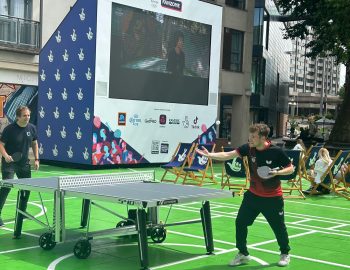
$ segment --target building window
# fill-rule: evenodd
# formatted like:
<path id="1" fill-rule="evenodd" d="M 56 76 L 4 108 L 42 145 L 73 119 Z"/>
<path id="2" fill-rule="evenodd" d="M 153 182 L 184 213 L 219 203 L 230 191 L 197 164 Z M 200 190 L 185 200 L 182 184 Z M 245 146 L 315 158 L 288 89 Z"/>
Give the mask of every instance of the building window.
<path id="1" fill-rule="evenodd" d="M 244 34 L 243 32 L 227 28 L 225 28 L 224 31 L 223 57 L 222 68 L 225 70 L 240 72 L 242 71 L 243 53 L 243 48 Z"/>
<path id="2" fill-rule="evenodd" d="M 33 48 L 39 48 L 39 22 L 32 21 L 33 15 L 33 0 L 0 0 L 0 42 L 12 46 L 18 47 L 25 46 L 29 46 Z"/>
<path id="3" fill-rule="evenodd" d="M 270 16 L 268 12 L 263 8 L 255 8 L 254 13 L 254 18 L 253 39 L 253 44 L 256 45 L 260 45 L 265 46 L 265 49 L 268 50 L 269 31 L 270 23 Z"/>
<path id="4" fill-rule="evenodd" d="M 240 9 L 245 9 L 245 0 L 226 0 L 225 3 L 228 6 Z"/>
<path id="5" fill-rule="evenodd" d="M 251 83 L 251 90 L 253 94 L 260 94 L 264 95 L 265 83 L 266 60 L 263 58 L 253 58 L 252 68 Z"/>
<path id="6" fill-rule="evenodd" d="M 23 19 L 32 19 L 32 0 L 0 0 L 0 15 L 10 16 Z"/>
<path id="7" fill-rule="evenodd" d="M 264 12 L 263 8 L 255 8 L 254 15 L 254 19 L 253 38 L 253 44 L 256 45 L 262 45 L 263 43 L 263 34 L 264 16 Z"/>

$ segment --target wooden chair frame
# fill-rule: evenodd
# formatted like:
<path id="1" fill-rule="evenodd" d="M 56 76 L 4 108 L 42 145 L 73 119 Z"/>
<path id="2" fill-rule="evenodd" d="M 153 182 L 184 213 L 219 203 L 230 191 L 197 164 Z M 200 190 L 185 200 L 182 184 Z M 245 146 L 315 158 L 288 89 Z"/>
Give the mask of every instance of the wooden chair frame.
<path id="1" fill-rule="evenodd" d="M 310 195 L 320 194 L 317 190 L 318 187 L 321 186 L 326 189 L 327 189 L 331 192 L 335 193 L 337 195 L 345 198 L 349 200 L 350 200 L 350 191 L 341 179 L 340 182 L 335 177 L 336 173 L 337 173 L 344 162 L 350 158 L 350 150 L 346 151 L 339 150 L 339 151 L 327 169 L 321 177 L 321 182 L 316 184 L 315 182 L 314 185 L 310 193 Z M 328 176 L 329 178 L 329 183 L 324 183 Z M 334 169 L 333 171 L 331 170 Z"/>
<path id="2" fill-rule="evenodd" d="M 239 183 L 241 184 L 229 182 L 232 177 L 236 177 L 236 176 L 231 174 L 227 171 L 226 166 L 228 162 L 236 162 L 236 160 L 240 157 L 223 162 L 222 170 L 221 183 L 221 187 L 223 190 L 226 186 L 227 187 L 231 190 L 238 191 L 234 194 L 236 194 L 240 196 L 249 188 L 250 174 L 248 162 L 248 159 L 245 155 L 242 160 L 242 164 L 244 169 L 245 181 L 244 183 Z M 233 148 L 223 147 L 222 146 L 222 151 L 230 151 L 234 150 Z M 241 177 L 242 176 L 237 176 L 237 177 Z"/>
<path id="3" fill-rule="evenodd" d="M 189 166 L 184 168 L 185 176 L 182 184 L 185 185 L 193 185 L 202 186 L 204 182 L 205 183 L 217 184 L 217 182 L 214 177 L 214 173 L 212 164 L 212 160 L 213 159 L 209 158 L 208 159 L 205 166 L 200 169 L 196 166 L 196 162 L 195 159 L 198 158 L 204 158 L 206 157 L 202 157 L 194 150 L 192 153 L 190 160 L 190 165 Z M 203 146 L 207 148 L 209 152 L 214 152 L 215 146 L 215 144 L 211 145 L 200 144 L 196 146 L 196 148 L 200 148 Z"/>
<path id="4" fill-rule="evenodd" d="M 165 164 L 166 165 L 161 166 L 165 171 L 161 179 L 161 182 L 166 182 L 177 183 L 178 179 L 181 178 L 183 179 L 185 177 L 185 173 L 183 169 L 190 164 L 190 157 L 196 146 L 196 144 L 194 143 L 179 143 L 169 163 Z M 187 153 L 180 153 L 179 152 L 182 148 L 180 147 L 184 145 L 188 145 L 189 149 Z M 175 175 L 175 179 L 165 178 L 168 173 L 174 174 Z M 183 154 L 187 154 L 186 155 L 182 157 L 184 159 L 182 163 L 176 160 L 179 156 L 180 155 L 185 155 Z"/>
<path id="5" fill-rule="evenodd" d="M 292 151 L 299 152 L 299 159 L 297 163 L 298 164 L 293 164 L 295 170 L 292 176 L 294 178 L 290 179 L 288 177 L 287 185 L 289 186 L 283 185 L 282 184 L 283 197 L 286 198 L 300 198 L 305 199 L 305 195 L 303 194 L 302 185 L 302 168 L 304 163 L 303 158 L 305 155 L 303 151 L 293 150 L 288 150 Z M 293 195 L 292 192 L 297 190 L 298 194 L 299 195 Z M 281 176 L 282 183 L 286 181 L 283 181 L 284 176 Z M 288 156 L 288 151 L 285 153 L 287 153 Z"/>

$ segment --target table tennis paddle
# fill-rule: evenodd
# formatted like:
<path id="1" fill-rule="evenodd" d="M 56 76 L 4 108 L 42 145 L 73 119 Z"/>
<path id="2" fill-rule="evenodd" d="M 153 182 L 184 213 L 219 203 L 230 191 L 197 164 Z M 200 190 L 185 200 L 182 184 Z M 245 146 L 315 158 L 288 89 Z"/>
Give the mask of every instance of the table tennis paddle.
<path id="1" fill-rule="evenodd" d="M 279 169 L 277 166 L 277 168 L 273 168 L 273 169 L 267 166 L 261 166 L 263 167 L 258 167 L 257 169 L 257 173 L 260 178 L 265 179 L 269 179 L 274 177 L 275 175 L 270 173 L 272 172 L 271 171 Z"/>
<path id="2" fill-rule="evenodd" d="M 11 155 L 11 156 L 14 162 L 16 162 L 20 161 L 22 157 L 22 153 L 20 152 L 16 152 Z"/>

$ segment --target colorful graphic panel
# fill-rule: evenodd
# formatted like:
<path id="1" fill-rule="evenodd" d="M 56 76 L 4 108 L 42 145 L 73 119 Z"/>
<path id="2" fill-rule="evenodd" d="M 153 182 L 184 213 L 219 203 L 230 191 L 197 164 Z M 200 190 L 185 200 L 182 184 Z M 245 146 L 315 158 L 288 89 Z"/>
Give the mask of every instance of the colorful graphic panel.
<path id="1" fill-rule="evenodd" d="M 39 151 L 41 159 L 61 161 L 85 164 L 91 164 L 92 136 L 92 128 L 94 93 L 95 57 L 96 35 L 96 1 L 77 1 L 40 53 L 39 80 L 38 131 L 40 146 Z"/>

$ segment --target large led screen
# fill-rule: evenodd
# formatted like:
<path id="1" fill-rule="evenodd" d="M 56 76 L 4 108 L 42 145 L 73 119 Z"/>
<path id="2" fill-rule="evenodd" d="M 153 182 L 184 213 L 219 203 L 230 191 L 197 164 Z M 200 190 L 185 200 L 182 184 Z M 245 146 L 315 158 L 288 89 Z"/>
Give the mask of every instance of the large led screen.
<path id="1" fill-rule="evenodd" d="M 211 36 L 212 30 L 211 25 L 183 19 L 119 4 L 112 2 L 111 38 L 110 63 L 109 97 L 116 99 L 136 100 L 173 103 L 204 105 L 208 105 Z"/>

